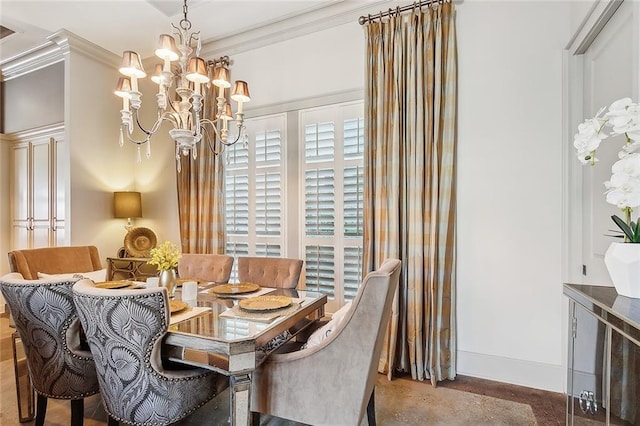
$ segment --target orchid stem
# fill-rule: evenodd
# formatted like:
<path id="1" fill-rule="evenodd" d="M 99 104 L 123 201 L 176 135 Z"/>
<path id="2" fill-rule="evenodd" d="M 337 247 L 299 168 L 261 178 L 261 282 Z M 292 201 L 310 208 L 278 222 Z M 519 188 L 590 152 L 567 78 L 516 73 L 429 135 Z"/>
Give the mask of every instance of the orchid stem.
<path id="1" fill-rule="evenodd" d="M 625 217 L 625 221 L 630 228 L 631 226 L 631 219 L 632 209 L 631 207 L 627 207 L 625 208 L 624 209 Z M 628 238 L 625 233 L 624 240 L 624 242 L 630 242 L 629 238 Z"/>

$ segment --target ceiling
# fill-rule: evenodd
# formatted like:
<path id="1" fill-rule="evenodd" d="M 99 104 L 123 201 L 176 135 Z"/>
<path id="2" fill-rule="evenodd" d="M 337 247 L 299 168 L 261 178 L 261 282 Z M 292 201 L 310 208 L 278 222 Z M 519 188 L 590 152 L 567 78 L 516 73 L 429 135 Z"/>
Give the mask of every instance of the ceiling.
<path id="1" fill-rule="evenodd" d="M 183 0 L 0 0 L 0 25 L 16 32 L 0 39 L 0 64 L 21 53 L 46 42 L 46 37 L 57 30 L 65 29 L 118 55 L 125 50 L 136 50 L 144 57 L 152 56 L 157 36 L 162 33 L 172 33 L 172 23 L 178 25 L 183 16 Z M 188 18 L 192 23 L 192 29 L 201 32 L 203 43 L 214 41 L 335 5 L 350 3 L 356 8 L 368 1 L 336 0 L 188 0 Z"/>

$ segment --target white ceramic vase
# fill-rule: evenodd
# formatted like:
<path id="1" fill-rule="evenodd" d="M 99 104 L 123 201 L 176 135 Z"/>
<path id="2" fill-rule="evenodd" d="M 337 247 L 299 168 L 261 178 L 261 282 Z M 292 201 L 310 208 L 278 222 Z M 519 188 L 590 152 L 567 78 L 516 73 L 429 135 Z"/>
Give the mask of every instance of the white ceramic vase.
<path id="1" fill-rule="evenodd" d="M 174 297 L 177 285 L 177 278 L 175 269 L 171 269 L 167 270 L 161 270 L 159 276 L 159 280 L 158 285 L 161 287 L 165 287 L 167 290 L 169 298 L 173 298 Z"/>
<path id="2" fill-rule="evenodd" d="M 624 296 L 634 298 L 640 298 L 640 244 L 615 242 L 610 245 L 605 254 L 604 258 L 607 269 L 618 294 Z"/>

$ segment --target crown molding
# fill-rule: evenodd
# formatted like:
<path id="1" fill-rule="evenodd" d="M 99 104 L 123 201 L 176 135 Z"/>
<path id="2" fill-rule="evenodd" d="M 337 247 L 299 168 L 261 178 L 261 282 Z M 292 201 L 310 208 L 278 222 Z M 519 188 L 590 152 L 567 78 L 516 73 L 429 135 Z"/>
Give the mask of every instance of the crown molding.
<path id="1" fill-rule="evenodd" d="M 69 31 L 63 29 L 55 32 L 48 36 L 46 42 L 11 58 L 0 64 L 0 73 L 3 81 L 7 81 L 38 70 L 62 61 L 69 52 L 79 53 L 107 66 L 112 67 L 116 67 L 119 62 L 118 56 L 107 50 L 76 35 Z"/>
<path id="2" fill-rule="evenodd" d="M 50 42 L 46 42 L 11 58 L 0 64 L 0 73 L 3 81 L 7 81 L 38 70 L 64 60 L 64 58 L 58 46 Z"/>
<path id="3" fill-rule="evenodd" d="M 67 54 L 70 52 L 78 53 L 88 57 L 110 67 L 115 67 L 119 62 L 119 57 L 113 53 L 93 43 L 86 40 L 67 30 L 61 29 L 48 36 L 47 39 L 59 46 L 63 54 Z"/>
<path id="4" fill-rule="evenodd" d="M 273 23 L 226 37 L 209 41 L 203 45 L 202 57 L 216 57 L 222 55 L 231 55 L 240 53 L 327 29 L 349 23 L 358 25 L 358 18 L 363 15 L 377 13 L 380 8 L 386 9 L 391 6 L 395 7 L 396 1 L 345 1 L 337 2 L 329 6 L 300 15 L 283 19 Z"/>

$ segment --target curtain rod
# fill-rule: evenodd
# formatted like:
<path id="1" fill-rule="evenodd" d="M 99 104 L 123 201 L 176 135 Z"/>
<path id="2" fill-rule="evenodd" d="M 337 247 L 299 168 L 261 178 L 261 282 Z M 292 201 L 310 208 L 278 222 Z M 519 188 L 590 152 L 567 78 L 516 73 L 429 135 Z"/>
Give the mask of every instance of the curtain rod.
<path id="1" fill-rule="evenodd" d="M 370 14 L 366 16 L 360 16 L 358 20 L 359 24 L 363 25 L 368 22 L 371 22 L 377 19 L 381 19 L 386 16 L 390 16 L 394 14 L 399 15 L 403 12 L 424 6 L 430 6 L 434 4 L 441 4 L 449 0 L 420 0 L 411 4 L 400 7 L 396 7 L 395 9 L 390 8 L 386 11 L 381 11 L 377 14 L 373 15 Z"/>

